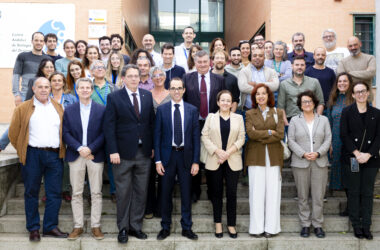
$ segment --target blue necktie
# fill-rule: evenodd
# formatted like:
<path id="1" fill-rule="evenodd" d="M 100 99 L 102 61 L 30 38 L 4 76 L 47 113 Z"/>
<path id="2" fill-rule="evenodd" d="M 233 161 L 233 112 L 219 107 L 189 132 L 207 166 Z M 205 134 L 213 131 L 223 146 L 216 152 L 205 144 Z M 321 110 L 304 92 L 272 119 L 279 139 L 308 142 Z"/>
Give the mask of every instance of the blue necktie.
<path id="1" fill-rule="evenodd" d="M 178 104 L 174 104 L 175 108 L 174 115 L 174 142 L 178 147 L 181 145 L 182 141 L 182 131 L 181 114 L 179 108 L 180 105 Z"/>

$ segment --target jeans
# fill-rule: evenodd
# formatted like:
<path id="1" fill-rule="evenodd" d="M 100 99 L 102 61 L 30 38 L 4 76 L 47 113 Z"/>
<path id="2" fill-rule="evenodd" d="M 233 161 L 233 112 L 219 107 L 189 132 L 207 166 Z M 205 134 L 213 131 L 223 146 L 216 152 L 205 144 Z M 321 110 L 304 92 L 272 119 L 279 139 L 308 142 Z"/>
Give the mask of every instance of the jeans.
<path id="1" fill-rule="evenodd" d="M 21 167 L 23 181 L 24 181 L 25 190 L 24 195 L 26 222 L 26 227 L 28 231 L 40 230 L 40 218 L 38 208 L 40 186 L 42 177 L 44 176 L 44 181 L 46 196 L 46 203 L 43 224 L 43 232 L 49 232 L 58 226 L 58 216 L 61 204 L 61 189 L 63 170 L 63 164 L 62 159 L 59 158 L 59 154 L 55 152 L 47 151 L 28 146 L 27 151 L 26 164 Z"/>

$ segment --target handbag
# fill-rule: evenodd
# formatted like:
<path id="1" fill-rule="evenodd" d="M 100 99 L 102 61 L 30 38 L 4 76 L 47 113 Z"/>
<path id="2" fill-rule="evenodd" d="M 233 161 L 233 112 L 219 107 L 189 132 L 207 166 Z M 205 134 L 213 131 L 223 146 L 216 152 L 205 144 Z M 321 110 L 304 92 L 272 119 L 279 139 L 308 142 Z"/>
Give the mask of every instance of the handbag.
<path id="1" fill-rule="evenodd" d="M 283 156 L 284 160 L 286 160 L 290 158 L 291 154 L 291 152 L 288 147 L 287 141 L 288 141 L 287 135 L 284 131 L 285 135 L 284 133 L 284 139 L 285 141 L 282 140 L 280 141 L 282 146 L 283 146 Z M 277 125 L 278 123 L 278 119 L 277 110 L 275 106 L 274 108 L 275 111 L 274 118 L 275 121 Z"/>
<path id="2" fill-rule="evenodd" d="M 358 172 L 360 171 L 359 164 L 356 158 L 357 157 L 350 157 L 350 162 L 351 172 Z M 362 148 L 366 133 L 366 129 L 365 128 L 364 133 L 361 144 L 359 151 L 360 152 L 361 152 Z"/>

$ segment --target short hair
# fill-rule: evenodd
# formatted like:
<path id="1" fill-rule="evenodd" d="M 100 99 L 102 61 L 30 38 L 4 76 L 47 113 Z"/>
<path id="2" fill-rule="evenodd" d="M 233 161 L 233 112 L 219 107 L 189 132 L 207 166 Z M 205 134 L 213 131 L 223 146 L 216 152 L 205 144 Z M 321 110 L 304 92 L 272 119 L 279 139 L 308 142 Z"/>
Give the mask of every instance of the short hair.
<path id="1" fill-rule="evenodd" d="M 194 61 L 198 61 L 196 60 L 200 57 L 208 56 L 208 53 L 204 50 L 199 50 L 201 51 L 197 51 L 194 57 Z"/>
<path id="2" fill-rule="evenodd" d="M 322 37 L 323 40 L 323 37 L 326 32 L 333 33 L 336 40 L 337 38 L 337 33 L 335 32 L 336 31 L 331 28 L 324 30 L 321 37 Z"/>
<path id="3" fill-rule="evenodd" d="M 98 39 L 99 45 L 101 41 L 104 40 L 108 40 L 111 44 L 111 38 L 108 36 L 103 36 Z"/>
<path id="4" fill-rule="evenodd" d="M 302 36 L 304 41 L 305 41 L 305 35 L 301 32 L 297 32 L 293 34 L 292 37 L 292 43 L 294 41 L 294 37 L 297 36 Z"/>
<path id="5" fill-rule="evenodd" d="M 260 34 L 256 34 L 253 39 L 253 41 L 256 37 L 260 36 L 264 37 L 262 38 L 265 39 L 264 35 Z"/>
<path id="6" fill-rule="evenodd" d="M 120 40 L 122 46 L 124 43 L 124 41 L 120 34 L 112 34 L 110 37 L 112 43 L 112 40 L 115 38 L 121 39 Z"/>
<path id="7" fill-rule="evenodd" d="M 37 34 L 41 34 L 43 37 L 44 35 L 42 32 L 38 31 L 36 33 L 35 31 L 32 35 L 32 40 L 33 40 L 35 35 Z"/>
<path id="8" fill-rule="evenodd" d="M 54 38 L 57 42 L 58 40 L 58 38 L 56 34 L 52 33 L 49 33 L 45 35 L 44 38 L 44 42 L 47 43 L 49 37 L 50 38 Z"/>
<path id="9" fill-rule="evenodd" d="M 268 95 L 267 106 L 272 108 L 273 107 L 275 106 L 275 100 L 273 92 L 270 89 L 266 84 L 262 83 L 258 84 L 257 83 L 253 90 L 251 94 L 252 108 L 257 108 L 258 106 L 257 102 L 256 101 L 256 95 L 259 88 L 263 87 L 265 88 Z"/>
<path id="10" fill-rule="evenodd" d="M 53 64 L 54 69 L 55 71 L 55 66 L 54 61 L 50 58 L 45 58 L 43 59 L 42 59 L 38 67 L 37 74 L 36 72 L 36 77 L 45 77 L 44 72 L 43 74 L 43 69 L 49 61 L 50 62 Z"/>
<path id="11" fill-rule="evenodd" d="M 84 77 L 80 78 L 79 78 L 76 83 L 76 89 L 80 88 L 79 87 L 79 83 L 82 82 L 88 82 L 92 85 L 91 86 L 92 91 L 94 88 L 94 84 L 93 82 L 90 78 Z"/>
<path id="12" fill-rule="evenodd" d="M 138 57 L 136 61 L 136 66 L 138 63 L 138 61 L 140 61 L 144 60 L 148 61 L 149 67 L 153 66 L 151 64 L 151 62 L 148 57 Z"/>
<path id="13" fill-rule="evenodd" d="M 106 69 L 106 65 L 105 65 L 104 61 L 100 60 L 97 60 L 93 61 L 94 62 L 90 65 L 90 69 L 92 72 L 97 64 L 101 64 L 104 68 L 105 69 Z"/>
<path id="14" fill-rule="evenodd" d="M 124 66 L 121 72 L 121 76 L 124 77 L 126 76 L 126 72 L 131 69 L 135 69 L 138 70 L 139 76 L 141 75 L 140 71 L 138 67 L 139 66 L 137 66 L 133 64 L 128 64 Z"/>
<path id="15" fill-rule="evenodd" d="M 192 29 L 193 33 L 195 33 L 195 31 L 193 27 L 192 26 L 188 26 L 184 28 L 182 33 L 184 33 L 186 29 L 190 29 L 188 28 Z"/>
<path id="16" fill-rule="evenodd" d="M 295 57 L 292 63 L 293 65 L 294 63 L 294 61 L 299 60 L 303 60 L 306 64 L 306 61 L 304 57 L 305 56 L 298 55 L 296 56 Z"/>
<path id="17" fill-rule="evenodd" d="M 38 77 L 33 83 L 33 87 L 37 84 L 35 83 L 41 80 L 47 80 L 49 83 L 50 84 L 49 78 L 48 80 L 46 77 Z"/>
<path id="18" fill-rule="evenodd" d="M 312 100 L 314 104 L 314 108 L 315 108 L 319 105 L 319 101 L 314 93 L 310 90 L 307 90 L 303 92 L 299 94 L 298 93 L 297 100 L 297 104 L 298 108 L 302 111 L 302 107 L 301 109 L 302 103 L 302 97 L 305 96 L 310 97 Z"/>
<path id="19" fill-rule="evenodd" d="M 365 86 L 367 91 L 371 90 L 370 89 L 369 85 L 367 83 L 363 82 L 359 82 L 361 81 L 353 83 L 352 88 L 352 93 L 354 93 L 353 89 L 358 85 L 360 85 L 360 84 Z"/>
<path id="20" fill-rule="evenodd" d="M 156 71 L 160 71 L 164 73 L 164 74 L 166 78 L 166 73 L 163 67 L 159 66 L 154 66 L 150 69 L 149 74 L 151 78 L 152 78 L 154 74 Z"/>
<path id="21" fill-rule="evenodd" d="M 229 51 L 229 55 L 231 55 L 231 52 L 235 50 L 239 50 L 240 52 L 240 48 L 236 46 L 234 47 L 232 47 Z"/>
<path id="22" fill-rule="evenodd" d="M 276 45 L 284 46 L 283 47 L 284 49 L 282 59 L 284 61 L 286 61 L 288 57 L 287 56 L 287 46 L 285 42 L 281 41 L 276 41 L 273 46 L 273 51 Z"/>
<path id="23" fill-rule="evenodd" d="M 75 45 L 76 51 L 74 55 L 75 57 L 80 58 L 79 52 L 78 52 L 77 48 L 80 43 L 84 44 L 86 46 L 86 50 L 87 50 L 87 46 L 88 46 L 87 42 L 84 40 L 79 40 L 75 42 Z"/>
<path id="24" fill-rule="evenodd" d="M 58 75 L 61 76 L 64 84 L 63 87 L 64 92 L 68 91 L 67 90 L 67 85 L 66 78 L 64 74 L 62 72 L 54 71 L 49 77 L 49 81 L 51 82 L 53 77 Z"/>
<path id="25" fill-rule="evenodd" d="M 170 88 L 172 81 L 180 81 L 182 83 L 182 87 L 185 88 L 185 85 L 183 80 L 179 77 L 174 77 L 170 80 L 169 84 L 169 88 Z"/>
<path id="26" fill-rule="evenodd" d="M 225 58 L 226 62 L 228 61 L 229 57 L 228 53 L 224 50 L 217 50 L 213 52 L 212 57 L 213 58 L 214 58 L 216 54 L 223 54 Z"/>
<path id="27" fill-rule="evenodd" d="M 218 100 L 216 101 L 220 101 L 220 99 L 221 95 L 225 94 L 229 94 L 231 97 L 231 102 L 233 100 L 233 96 L 231 92 L 230 91 L 225 89 L 226 90 L 221 90 L 217 95 L 216 99 Z"/>
<path id="28" fill-rule="evenodd" d="M 74 48 L 75 46 L 76 48 L 75 43 L 73 40 L 69 39 L 65 40 L 65 41 L 63 45 L 63 48 L 65 48 L 68 43 L 72 43 L 74 46 Z"/>
<path id="29" fill-rule="evenodd" d="M 173 44 L 171 43 L 165 43 L 161 48 L 161 53 L 163 53 L 165 49 L 168 50 L 172 49 L 171 50 L 173 51 L 173 55 L 175 53 L 175 49 Z"/>
<path id="30" fill-rule="evenodd" d="M 139 59 L 138 56 L 141 53 L 145 53 L 146 56 L 145 57 L 150 61 L 150 65 L 152 66 L 156 66 L 155 65 L 154 61 L 150 53 L 146 50 L 142 48 L 137 48 L 139 49 L 134 50 L 134 52 L 133 52 L 129 63 L 134 64 L 136 64 L 138 59 Z"/>

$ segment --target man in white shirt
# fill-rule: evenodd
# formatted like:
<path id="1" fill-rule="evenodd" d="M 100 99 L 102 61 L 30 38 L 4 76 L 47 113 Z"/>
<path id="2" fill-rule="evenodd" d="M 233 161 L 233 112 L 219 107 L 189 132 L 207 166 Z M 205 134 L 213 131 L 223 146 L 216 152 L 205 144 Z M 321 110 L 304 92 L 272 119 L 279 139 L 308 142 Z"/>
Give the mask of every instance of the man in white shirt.
<path id="1" fill-rule="evenodd" d="M 326 49 L 326 55 L 325 66 L 330 68 L 334 70 L 335 73 L 337 73 L 337 68 L 340 61 L 344 58 L 348 57 L 350 54 L 347 48 L 343 47 L 337 47 L 336 44 L 337 36 L 336 32 L 332 29 L 326 29 L 322 34 L 322 38 L 324 45 Z"/>
<path id="2" fill-rule="evenodd" d="M 63 164 L 62 159 L 65 154 L 65 147 L 62 141 L 62 125 L 63 109 L 61 105 L 49 97 L 51 88 L 49 80 L 41 76 L 35 81 L 33 86 L 34 98 L 24 102 L 15 109 L 9 129 L 9 138 L 12 144 L 16 149 L 22 165 L 21 169 L 25 190 L 24 194 L 26 218 L 26 227 L 30 233 L 29 238 L 30 241 L 40 241 L 40 218 L 38 208 L 39 193 L 42 177 L 44 177 L 46 197 L 47 197 L 43 223 L 43 236 L 61 238 L 65 238 L 69 235 L 60 231 L 58 227 L 58 216 L 61 203 L 61 188 L 63 172 Z"/>
<path id="3" fill-rule="evenodd" d="M 162 59 L 161 54 L 157 52 L 154 50 L 155 42 L 153 35 L 149 34 L 145 34 L 142 40 L 142 42 L 143 48 L 149 52 L 154 60 L 155 66 L 161 66 L 162 64 Z"/>
<path id="4" fill-rule="evenodd" d="M 185 41 L 178 46 L 175 46 L 175 64 L 184 68 L 187 73 L 188 69 L 189 71 L 187 61 L 189 54 L 189 50 L 191 46 L 192 44 L 193 46 L 193 40 L 195 39 L 196 35 L 194 31 L 193 27 L 189 26 L 183 30 L 182 36 L 184 40 Z"/>

